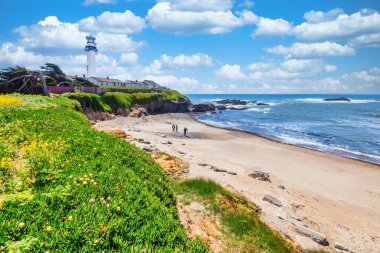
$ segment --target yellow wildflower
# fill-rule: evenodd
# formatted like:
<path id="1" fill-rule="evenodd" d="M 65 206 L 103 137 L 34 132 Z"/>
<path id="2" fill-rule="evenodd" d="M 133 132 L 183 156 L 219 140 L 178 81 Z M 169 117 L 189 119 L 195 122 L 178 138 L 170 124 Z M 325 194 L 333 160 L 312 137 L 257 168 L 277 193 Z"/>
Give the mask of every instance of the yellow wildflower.
<path id="1" fill-rule="evenodd" d="M 47 232 L 51 232 L 52 229 L 51 226 L 47 226 L 46 229 Z"/>
<path id="2" fill-rule="evenodd" d="M 74 218 L 70 215 L 67 220 L 70 221 L 74 220 L 72 219 Z"/>
<path id="3" fill-rule="evenodd" d="M 25 225 L 26 224 L 22 222 L 21 223 L 20 222 L 18 226 L 20 227 L 18 228 L 23 228 Z"/>

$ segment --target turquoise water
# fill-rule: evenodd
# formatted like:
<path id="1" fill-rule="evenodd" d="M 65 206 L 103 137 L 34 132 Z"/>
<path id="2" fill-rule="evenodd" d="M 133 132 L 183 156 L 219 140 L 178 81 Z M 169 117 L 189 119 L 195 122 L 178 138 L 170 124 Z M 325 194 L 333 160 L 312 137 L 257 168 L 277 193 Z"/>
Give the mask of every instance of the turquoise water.
<path id="1" fill-rule="evenodd" d="M 249 131 L 275 140 L 321 151 L 380 164 L 380 95 L 344 95 L 352 100 L 351 102 L 324 102 L 324 98 L 342 97 L 342 95 L 264 95 L 210 94 L 200 95 L 187 95 L 193 103 L 214 102 L 221 99 L 236 99 L 268 103 L 268 106 L 258 106 L 253 103 L 247 105 L 248 109 L 243 111 L 230 110 L 222 111 L 214 114 L 210 113 L 200 114 L 196 116 L 200 121 L 217 126 Z"/>

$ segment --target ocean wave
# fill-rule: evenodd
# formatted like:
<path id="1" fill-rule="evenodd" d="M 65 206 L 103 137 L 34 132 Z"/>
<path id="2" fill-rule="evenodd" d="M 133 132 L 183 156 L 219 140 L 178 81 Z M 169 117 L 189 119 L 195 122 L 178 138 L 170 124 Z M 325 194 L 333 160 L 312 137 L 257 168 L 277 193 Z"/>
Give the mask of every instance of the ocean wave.
<path id="1" fill-rule="evenodd" d="M 252 107 L 246 110 L 247 111 L 258 112 L 265 113 L 269 113 L 271 110 L 271 108 L 264 108 Z"/>
<path id="2" fill-rule="evenodd" d="M 356 104 L 369 103 L 380 103 L 380 101 L 379 100 L 367 99 L 351 99 L 351 101 L 350 102 L 344 101 L 324 101 L 325 98 L 304 98 L 302 99 L 294 99 L 294 101 L 306 103 L 337 103 L 348 104 L 352 103 Z"/>

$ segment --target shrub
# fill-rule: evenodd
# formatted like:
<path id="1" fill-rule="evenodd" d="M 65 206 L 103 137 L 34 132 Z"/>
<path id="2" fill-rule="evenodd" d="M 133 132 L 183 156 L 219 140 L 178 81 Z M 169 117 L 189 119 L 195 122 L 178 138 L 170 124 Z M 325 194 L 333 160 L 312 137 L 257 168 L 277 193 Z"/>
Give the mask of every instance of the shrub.
<path id="1" fill-rule="evenodd" d="M 137 104 L 142 105 L 146 104 L 150 102 L 156 101 L 158 98 L 158 94 L 156 92 L 150 93 L 144 93 L 140 92 L 138 93 L 132 93 L 132 94 L 134 98 L 134 103 Z"/>
<path id="2" fill-rule="evenodd" d="M 102 95 L 102 96 L 105 102 L 106 103 L 110 106 L 113 112 L 115 112 L 119 109 L 129 109 L 132 107 L 133 103 L 133 96 L 127 93 L 117 92 L 107 92 Z"/>
<path id="3" fill-rule="evenodd" d="M 78 91 L 77 91 L 73 93 L 66 93 L 61 96 L 77 100 L 81 104 L 82 108 L 88 108 L 93 110 L 94 111 L 111 112 L 111 108 L 105 103 L 100 95 L 89 93 L 85 93 Z"/>
<path id="4" fill-rule="evenodd" d="M 166 89 L 162 91 L 162 95 L 165 102 L 169 102 L 173 101 L 180 102 L 188 102 L 189 100 L 186 96 L 175 90 Z"/>

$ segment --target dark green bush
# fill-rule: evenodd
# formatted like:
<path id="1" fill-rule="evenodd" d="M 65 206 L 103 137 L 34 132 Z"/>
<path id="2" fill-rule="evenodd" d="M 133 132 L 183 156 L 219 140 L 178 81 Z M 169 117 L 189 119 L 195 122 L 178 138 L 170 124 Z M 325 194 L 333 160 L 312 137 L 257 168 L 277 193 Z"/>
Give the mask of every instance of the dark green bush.
<path id="1" fill-rule="evenodd" d="M 82 108 L 88 108 L 94 110 L 94 111 L 111 112 L 111 108 L 104 102 L 102 97 L 99 95 L 90 93 L 86 93 L 78 91 L 71 93 L 66 93 L 61 96 L 77 100 L 81 104 Z"/>
<path id="2" fill-rule="evenodd" d="M 132 107 L 133 103 L 133 97 L 131 94 L 119 92 L 107 92 L 102 95 L 103 99 L 111 108 L 113 112 L 115 112 L 119 109 L 129 109 Z"/>

